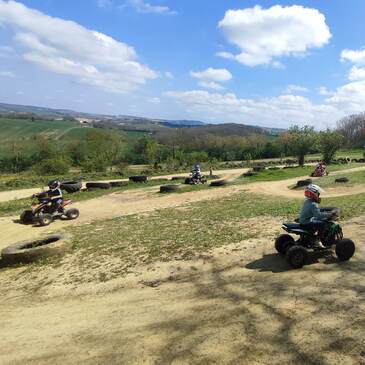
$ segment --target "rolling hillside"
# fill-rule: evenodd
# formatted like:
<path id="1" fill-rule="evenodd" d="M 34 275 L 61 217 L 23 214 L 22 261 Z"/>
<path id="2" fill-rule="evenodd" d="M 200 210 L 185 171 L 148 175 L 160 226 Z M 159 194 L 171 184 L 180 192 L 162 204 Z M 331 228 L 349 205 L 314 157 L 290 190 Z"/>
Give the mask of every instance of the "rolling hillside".
<path id="1" fill-rule="evenodd" d="M 12 119 L 0 118 L 0 143 L 6 143 L 12 141 L 30 137 L 36 134 L 46 135 L 56 139 L 75 139 L 82 138 L 87 132 L 89 128 L 80 127 L 79 123 L 65 121 L 49 120 L 51 121 L 43 120 L 34 120 Z"/>

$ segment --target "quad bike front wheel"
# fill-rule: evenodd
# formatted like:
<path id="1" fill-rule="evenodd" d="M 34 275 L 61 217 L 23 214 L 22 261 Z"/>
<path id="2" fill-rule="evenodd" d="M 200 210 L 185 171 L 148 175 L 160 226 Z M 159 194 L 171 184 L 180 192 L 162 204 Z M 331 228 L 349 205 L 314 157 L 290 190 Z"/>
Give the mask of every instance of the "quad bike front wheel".
<path id="1" fill-rule="evenodd" d="M 308 252 L 307 251 L 304 247 L 296 245 L 290 247 L 287 252 L 286 255 L 288 261 L 291 266 L 292 267 L 296 269 L 301 268 L 303 267 L 306 261 L 308 256 Z"/>
<path id="2" fill-rule="evenodd" d="M 38 218 L 39 224 L 42 226 L 47 226 L 53 222 L 53 218 L 51 214 L 40 214 Z"/>
<path id="3" fill-rule="evenodd" d="M 349 239 L 344 238 L 337 241 L 335 249 L 336 255 L 340 261 L 348 261 L 354 255 L 355 251 L 355 245 L 353 241 Z"/>
<path id="4" fill-rule="evenodd" d="M 79 216 L 79 210 L 74 208 L 72 209 L 70 209 L 65 212 L 65 214 L 67 218 L 67 219 L 72 220 L 77 219 Z"/>
<path id="5" fill-rule="evenodd" d="M 282 234 L 278 236 L 275 241 L 275 248 L 279 254 L 284 255 L 286 254 L 286 252 L 290 247 L 294 245 L 294 241 L 295 242 L 293 237 L 287 234 Z"/>
<path id="6" fill-rule="evenodd" d="M 20 216 L 20 223 L 23 224 L 32 224 L 34 221 L 34 215 L 32 211 L 33 210 L 24 210 Z"/>

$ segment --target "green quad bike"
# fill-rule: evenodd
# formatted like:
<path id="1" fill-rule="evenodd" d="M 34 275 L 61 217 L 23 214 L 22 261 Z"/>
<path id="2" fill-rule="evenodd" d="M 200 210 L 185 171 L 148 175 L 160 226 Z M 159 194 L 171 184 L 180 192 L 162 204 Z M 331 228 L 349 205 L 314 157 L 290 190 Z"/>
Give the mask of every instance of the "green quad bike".
<path id="1" fill-rule="evenodd" d="M 334 221 L 339 216 L 339 211 L 337 208 L 330 207 L 326 208 L 321 208 L 321 211 L 332 212 L 332 219 L 327 220 L 323 227 L 319 230 L 317 229 L 309 229 L 297 223 L 283 223 L 282 228 L 287 232 L 292 234 L 299 235 L 299 239 L 295 240 L 290 234 L 283 234 L 278 236 L 275 241 L 275 248 L 280 254 L 286 257 L 290 265 L 294 268 L 299 268 L 303 267 L 308 258 L 310 252 L 321 250 L 331 250 L 334 246 L 336 255 L 340 261 L 347 261 L 355 254 L 355 245 L 353 241 L 343 237 L 342 227 Z M 322 243 L 325 249 L 316 247 L 318 240 Z"/>

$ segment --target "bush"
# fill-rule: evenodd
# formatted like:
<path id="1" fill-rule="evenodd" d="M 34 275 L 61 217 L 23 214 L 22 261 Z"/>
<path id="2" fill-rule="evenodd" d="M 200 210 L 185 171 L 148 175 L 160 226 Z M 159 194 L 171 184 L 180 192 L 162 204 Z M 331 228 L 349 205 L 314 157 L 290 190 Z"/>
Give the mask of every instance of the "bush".
<path id="1" fill-rule="evenodd" d="M 63 175 L 68 173 L 69 171 L 70 166 L 68 162 L 64 160 L 60 159 L 48 159 L 42 161 L 34 166 L 33 168 L 36 173 L 42 175 Z"/>

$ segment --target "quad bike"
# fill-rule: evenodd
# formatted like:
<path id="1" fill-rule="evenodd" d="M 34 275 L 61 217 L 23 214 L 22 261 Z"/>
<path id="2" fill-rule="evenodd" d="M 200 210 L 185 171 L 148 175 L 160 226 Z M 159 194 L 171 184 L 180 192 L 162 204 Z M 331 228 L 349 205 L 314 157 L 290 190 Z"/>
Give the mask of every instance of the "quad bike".
<path id="1" fill-rule="evenodd" d="M 79 218 L 79 210 L 74 208 L 68 209 L 66 211 L 65 207 L 69 205 L 73 202 L 70 200 L 64 200 L 58 210 L 54 211 L 52 204 L 46 193 L 40 193 L 32 196 L 32 198 L 37 198 L 38 201 L 33 201 L 31 205 L 31 209 L 23 211 L 20 217 L 20 222 L 24 224 L 29 224 L 38 223 L 42 226 L 46 226 L 53 222 L 54 219 L 59 218 L 65 217 L 66 219 L 73 220 Z"/>
<path id="2" fill-rule="evenodd" d="M 292 234 L 299 235 L 299 239 L 295 240 L 291 235 L 287 234 L 280 235 L 276 238 L 275 245 L 276 250 L 282 255 L 286 257 L 290 265 L 294 268 L 301 268 L 305 263 L 311 251 L 322 250 L 331 250 L 334 246 L 336 255 L 340 261 L 347 261 L 354 255 L 355 249 L 355 245 L 353 241 L 343 237 L 342 227 L 334 221 L 337 216 L 338 218 L 338 211 L 334 210 L 333 214 L 331 219 L 327 220 L 321 229 L 310 229 L 297 223 L 283 223 L 283 229 L 287 232 Z M 319 240 L 325 248 L 319 248 L 316 244 Z M 326 211 L 326 208 L 321 209 Z"/>
<path id="3" fill-rule="evenodd" d="M 186 178 L 186 183 L 189 184 L 193 185 L 204 184 L 208 181 L 207 180 L 201 173 L 194 171 L 192 171 L 192 172 L 188 178 Z"/>

